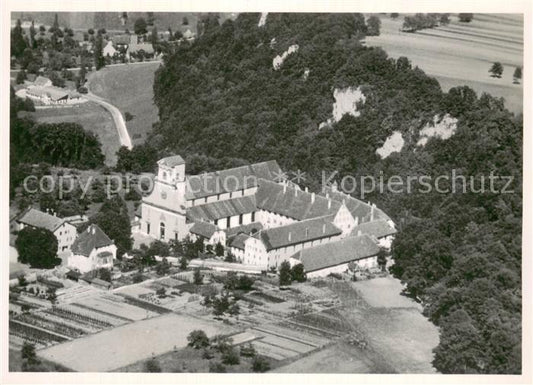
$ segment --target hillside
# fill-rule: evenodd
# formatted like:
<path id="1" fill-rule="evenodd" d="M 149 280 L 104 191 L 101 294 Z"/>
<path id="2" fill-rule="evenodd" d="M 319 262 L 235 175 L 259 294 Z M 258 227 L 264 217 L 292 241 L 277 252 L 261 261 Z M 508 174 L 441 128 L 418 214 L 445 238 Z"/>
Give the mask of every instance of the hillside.
<path id="1" fill-rule="evenodd" d="M 389 15 L 380 15 L 381 23 L 381 32 L 379 36 L 368 36 L 364 42 L 369 46 L 381 47 L 392 57 L 408 56 L 414 65 L 418 66 L 428 74 L 437 78 L 445 92 L 454 86 L 467 85 L 475 90 L 479 95 L 483 92 L 488 92 L 495 96 L 506 98 L 506 107 L 515 113 L 522 112 L 522 84 L 513 84 L 513 74 L 516 67 L 523 65 L 523 17 L 518 14 L 476 14 L 470 23 L 460 23 L 455 15 L 450 16 L 450 24 L 431 29 L 421 30 L 414 33 L 402 32 L 403 15 L 393 20 Z M 492 78 L 487 70 L 496 61 L 500 62 L 504 65 L 503 78 Z"/>
<path id="2" fill-rule="evenodd" d="M 199 172 L 247 162 L 276 159 L 285 170 L 306 172 L 304 184 L 319 191 L 323 169 L 328 176 L 334 170 L 339 172 L 338 177 L 368 175 L 376 178 L 448 175 L 454 169 L 480 183 L 482 176 L 492 174 L 512 177 L 512 192 L 476 192 L 471 189 L 465 193 L 445 194 L 434 190 L 397 193 L 389 189 L 365 195 L 392 216 L 402 229 L 393 246 L 394 274 L 408 285 L 407 293 L 423 303 L 425 313 L 442 331 L 433 364 L 438 371 L 445 373 L 519 373 L 521 369 L 521 293 L 522 115 L 515 116 L 504 108 L 503 100 L 486 94 L 479 96 L 469 87 L 455 87 L 444 93 L 437 80 L 412 65 L 407 57 L 391 58 L 383 50 L 362 45 L 367 29 L 364 16 L 355 14 L 269 14 L 265 25 L 259 26 L 260 14 L 242 14 L 235 20 L 221 23 L 214 17 L 203 19 L 204 33 L 194 44 L 182 46 L 165 56 L 163 66 L 155 73 L 154 100 L 159 110 L 159 121 L 147 142 L 162 154 L 179 153 L 187 158 L 189 172 Z M 425 139 L 425 145 L 418 144 L 424 132 L 443 117 L 455 123 L 449 135 Z M 355 109 L 338 120 L 333 119 L 339 95 L 359 95 Z M 393 137 L 401 138 L 401 145 L 383 159 L 375 151 Z M 353 193 L 360 198 L 362 190 L 359 184 Z M 503 180 L 496 184 L 503 190 Z"/>

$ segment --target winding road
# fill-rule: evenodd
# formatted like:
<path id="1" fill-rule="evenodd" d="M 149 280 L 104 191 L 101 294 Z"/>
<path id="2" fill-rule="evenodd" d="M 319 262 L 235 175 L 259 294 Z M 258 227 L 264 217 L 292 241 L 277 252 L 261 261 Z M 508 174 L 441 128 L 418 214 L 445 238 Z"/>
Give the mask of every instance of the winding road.
<path id="1" fill-rule="evenodd" d="M 130 151 L 132 148 L 132 142 L 129 134 L 127 129 L 125 121 L 120 110 L 116 107 L 90 91 L 89 87 L 87 87 L 88 93 L 84 95 L 85 98 L 96 103 L 100 105 L 110 112 L 114 121 L 114 123 L 117 129 L 120 141 L 122 146 L 126 146 Z"/>

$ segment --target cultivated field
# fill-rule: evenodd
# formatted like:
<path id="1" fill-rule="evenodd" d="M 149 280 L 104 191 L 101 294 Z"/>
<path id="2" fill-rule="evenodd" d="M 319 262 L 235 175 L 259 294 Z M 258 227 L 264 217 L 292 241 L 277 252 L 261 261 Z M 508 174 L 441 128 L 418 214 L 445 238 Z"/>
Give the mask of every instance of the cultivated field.
<path id="1" fill-rule="evenodd" d="M 109 113 L 102 107 L 92 102 L 87 102 L 82 104 L 65 107 L 55 108 L 40 108 L 31 113 L 25 112 L 20 114 L 30 116 L 36 121 L 42 123 L 49 123 L 72 122 L 80 124 L 85 129 L 96 134 L 99 138 L 102 145 L 102 150 L 105 156 L 105 164 L 113 167 L 116 163 L 116 153 L 120 146 L 118 135 L 112 119 Z"/>
<path id="2" fill-rule="evenodd" d="M 133 144 L 143 143 L 146 138 L 147 133 L 152 130 L 152 126 L 158 119 L 158 111 L 153 102 L 153 92 L 154 74 L 160 64 L 159 62 L 145 62 L 125 65 L 119 65 L 106 67 L 96 72 L 94 71 L 89 74 L 89 85 L 91 92 L 103 98 L 112 104 L 120 110 L 124 117 L 127 112 L 134 117 L 130 120 L 125 122 Z"/>
<path id="3" fill-rule="evenodd" d="M 175 348 L 184 348 L 187 344 L 187 335 L 194 329 L 203 329 L 209 337 L 219 334 L 224 334 L 232 331 L 231 327 L 220 323 L 210 322 L 184 315 L 169 314 L 129 324 L 58 345 L 39 351 L 38 355 L 43 358 L 60 364 L 77 371 L 86 372 L 96 372 L 111 371 L 138 361 L 142 360 L 171 351 Z"/>
<path id="4" fill-rule="evenodd" d="M 413 64 L 418 66 L 428 74 L 436 77 L 445 91 L 454 86 L 467 85 L 473 88 L 477 93 L 487 92 L 497 97 L 504 97 L 508 108 L 514 112 L 522 112 L 522 84 L 513 84 L 513 74 L 516 67 L 523 65 L 523 21 L 521 15 L 475 14 L 472 23 L 459 23 L 456 16 L 452 14 L 450 25 L 410 33 L 400 32 L 403 21 L 402 15 L 394 21 L 387 15 L 380 15 L 382 23 L 380 36 L 366 37 L 366 45 L 382 47 L 392 57 L 407 56 Z M 492 63 L 497 61 L 501 62 L 505 68 L 501 79 L 491 78 L 488 71 Z"/>

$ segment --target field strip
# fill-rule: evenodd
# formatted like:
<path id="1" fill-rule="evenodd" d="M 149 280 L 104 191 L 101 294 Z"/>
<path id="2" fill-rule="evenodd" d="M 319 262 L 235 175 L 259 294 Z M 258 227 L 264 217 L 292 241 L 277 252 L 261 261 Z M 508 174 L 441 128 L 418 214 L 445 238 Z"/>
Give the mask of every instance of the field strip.
<path id="1" fill-rule="evenodd" d="M 52 335 L 65 340 L 73 340 L 69 337 L 55 332 L 33 325 L 15 320 L 10 320 L 10 323 L 18 324 L 18 325 L 32 329 L 38 330 L 46 334 Z"/>
<path id="2" fill-rule="evenodd" d="M 290 340 L 316 348 L 320 347 L 320 344 L 318 344 L 308 341 L 301 339 L 297 339 L 297 338 L 273 331 L 265 329 L 261 327 L 252 327 L 251 330 L 255 330 L 263 333 L 272 335 Z"/>
<path id="3" fill-rule="evenodd" d="M 426 29 L 422 31 L 418 31 L 417 34 L 430 37 L 442 38 L 443 39 L 457 41 L 461 41 L 469 43 L 477 47 L 479 43 L 480 44 L 500 49 L 511 51 L 517 51 L 522 52 L 519 49 L 500 44 L 495 43 L 491 43 L 485 40 L 477 40 L 473 39 L 463 38 L 452 36 L 446 36 L 445 34 L 433 33 L 427 31 Z"/>
<path id="4" fill-rule="evenodd" d="M 522 46 L 524 41 L 517 38 L 513 38 L 509 36 L 509 38 L 504 38 L 500 35 L 482 32 L 476 33 L 471 32 L 467 32 L 463 30 L 459 30 L 443 27 L 441 27 L 436 30 L 448 33 L 475 37 L 481 39 L 481 41 L 493 40 L 498 41 L 514 44 Z"/>
<path id="5" fill-rule="evenodd" d="M 335 332 L 328 330 L 321 329 L 311 325 L 299 322 L 292 320 L 285 320 L 284 322 L 295 325 L 296 326 L 305 328 L 309 330 L 313 330 L 316 332 L 324 334 L 328 334 L 335 337 L 340 337 L 341 335 Z"/>
<path id="6" fill-rule="evenodd" d="M 133 322 L 134 320 L 115 314 L 111 313 L 98 309 L 94 308 L 78 303 L 70 303 L 69 305 L 75 306 L 84 309 L 91 311 L 114 318 L 128 322 Z"/>

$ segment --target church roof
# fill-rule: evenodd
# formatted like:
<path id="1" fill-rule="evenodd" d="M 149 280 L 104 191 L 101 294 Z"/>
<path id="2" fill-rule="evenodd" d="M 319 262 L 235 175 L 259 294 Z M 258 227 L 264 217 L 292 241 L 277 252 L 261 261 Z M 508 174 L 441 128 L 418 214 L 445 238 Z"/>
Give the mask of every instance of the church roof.
<path id="1" fill-rule="evenodd" d="M 305 272 L 310 272 L 370 257 L 377 255 L 380 249 L 378 245 L 367 235 L 353 237 L 347 237 L 342 240 L 304 249 L 297 252 L 291 258 L 299 260 L 304 266 Z"/>
<path id="2" fill-rule="evenodd" d="M 263 230 L 253 236 L 260 239 L 266 247 L 267 251 L 306 242 L 339 235 L 343 232 L 331 222 L 332 216 L 324 217 L 311 219 L 293 223 L 288 225 Z"/>
<path id="3" fill-rule="evenodd" d="M 74 255 L 82 255 L 88 257 L 91 253 L 93 249 L 98 248 L 104 247 L 113 244 L 113 241 L 95 224 L 91 224 L 87 229 L 78 235 L 72 246 L 71 250 Z"/>
<path id="4" fill-rule="evenodd" d="M 175 156 L 170 156 L 162 159 L 158 161 L 158 165 L 163 165 L 169 167 L 174 167 L 180 165 L 185 164 L 185 162 L 183 158 L 179 155 L 173 155 Z"/>
<path id="5" fill-rule="evenodd" d="M 258 191 L 256 192 L 257 208 L 280 214 L 298 220 L 302 220 L 330 215 L 337 213 L 342 204 L 334 200 L 330 200 L 323 196 L 303 191 L 291 186 L 286 186 L 267 180 L 260 180 Z"/>
<path id="6" fill-rule="evenodd" d="M 275 180 L 282 172 L 276 161 L 268 161 L 259 163 L 234 168 L 197 175 L 192 175 L 187 177 L 188 187 L 186 197 L 189 200 L 202 198 L 223 193 L 256 187 L 259 178 L 270 180 Z"/>
<path id="7" fill-rule="evenodd" d="M 43 228 L 53 232 L 58 228 L 64 223 L 63 219 L 35 209 L 31 208 L 23 213 L 17 220 L 17 222 L 37 228 Z"/>
<path id="8" fill-rule="evenodd" d="M 371 220 L 372 213 L 371 212 L 371 205 L 366 202 L 360 200 L 348 194 L 335 190 L 328 186 L 323 189 L 325 195 L 327 194 L 330 198 L 336 201 L 340 202 L 344 202 L 346 206 L 354 218 L 358 218 L 359 223 L 363 222 L 367 222 Z M 390 218 L 381 210 L 374 206 L 374 219 L 378 219 L 389 220 Z"/>
<path id="9" fill-rule="evenodd" d="M 213 202 L 187 208 L 187 218 L 194 221 L 211 221 L 256 211 L 256 202 L 254 196 L 245 196 L 243 197 L 235 198 L 226 200 Z"/>

